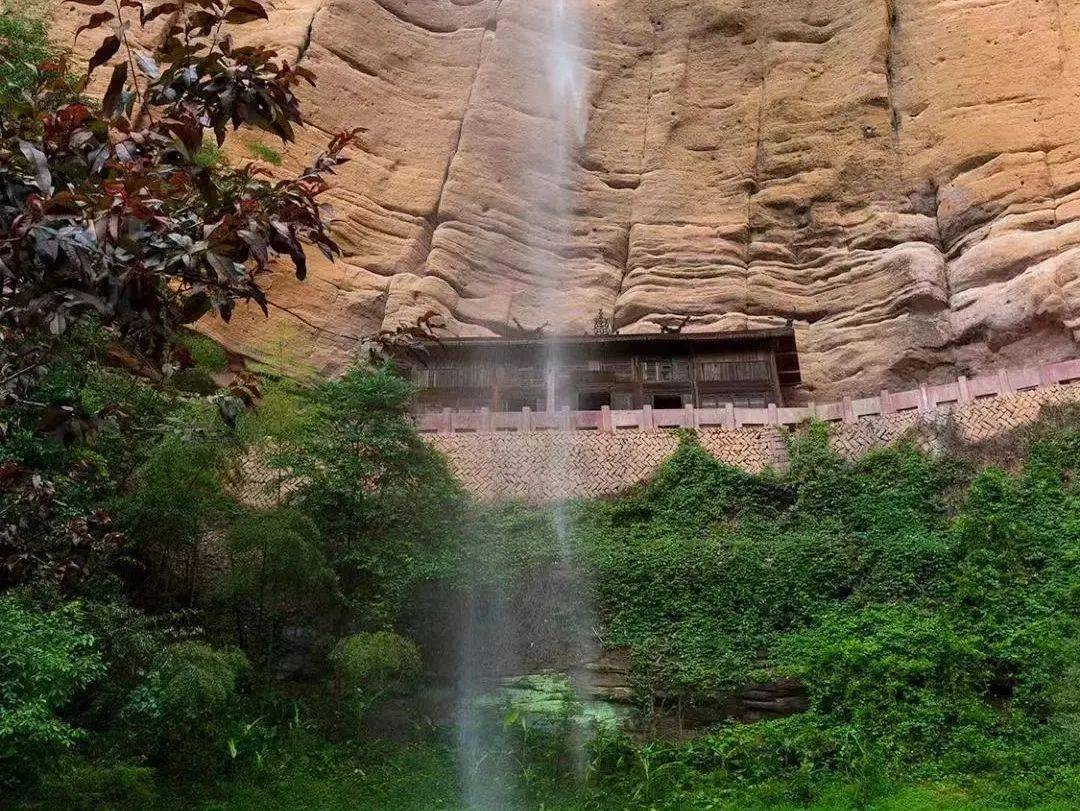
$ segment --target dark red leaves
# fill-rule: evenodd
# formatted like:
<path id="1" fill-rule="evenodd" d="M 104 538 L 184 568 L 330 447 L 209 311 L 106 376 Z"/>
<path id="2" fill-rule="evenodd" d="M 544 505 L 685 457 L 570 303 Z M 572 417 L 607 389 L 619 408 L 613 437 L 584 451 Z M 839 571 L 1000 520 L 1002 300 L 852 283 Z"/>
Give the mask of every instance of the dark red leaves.
<path id="1" fill-rule="evenodd" d="M 25 140 L 19 142 L 19 149 L 30 164 L 35 180 L 36 187 L 43 195 L 48 196 L 52 194 L 52 178 L 47 159 L 42 151 L 35 145 Z"/>
<path id="2" fill-rule="evenodd" d="M 268 20 L 267 13 L 261 4 L 255 0 L 233 0 L 229 5 L 229 9 L 225 17 L 226 22 L 233 24 L 242 24 L 259 19 Z"/>
<path id="3" fill-rule="evenodd" d="M 79 32 L 112 24 L 115 32 L 103 41 L 89 62 L 86 77 L 124 50 L 111 72 L 99 111 L 75 94 L 62 61 L 39 67 L 34 101 L 5 130 L 0 136 L 0 336 L 51 329 L 60 332 L 83 312 L 93 311 L 139 356 L 166 363 L 177 327 L 214 313 L 227 320 L 238 302 L 252 302 L 267 313 L 269 304 L 258 282 L 279 256 L 288 259 L 301 280 L 307 275 L 306 243 L 332 259 L 341 253 L 328 230 L 329 209 L 318 200 L 356 132 L 339 134 L 298 178 L 274 178 L 264 167 L 227 165 L 205 146 L 212 134 L 220 143 L 237 127 L 260 129 L 288 141 L 302 118 L 293 87 L 315 77 L 307 69 L 286 65 L 268 48 L 234 44 L 226 31 L 231 24 L 268 18 L 260 0 L 191 0 L 150 5 L 139 0 L 121 0 L 119 8 L 147 22 L 172 13 L 159 50 L 150 56 L 130 48 L 123 12 L 93 12 Z M 0 339 L 0 371 L 9 363 Z M 71 0 L 96 7 L 102 0 Z"/>

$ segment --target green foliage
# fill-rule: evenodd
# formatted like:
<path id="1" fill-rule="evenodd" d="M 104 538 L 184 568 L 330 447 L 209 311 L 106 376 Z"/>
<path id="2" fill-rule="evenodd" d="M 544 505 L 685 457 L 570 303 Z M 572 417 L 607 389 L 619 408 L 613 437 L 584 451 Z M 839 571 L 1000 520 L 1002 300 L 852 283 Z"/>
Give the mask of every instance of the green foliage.
<path id="1" fill-rule="evenodd" d="M 212 140 L 204 143 L 201 147 L 195 154 L 192 159 L 194 164 L 201 169 L 208 169 L 227 166 L 227 160 L 224 151 L 219 148 Z"/>
<path id="2" fill-rule="evenodd" d="M 817 809 L 1073 808 L 1080 797 L 1080 478 L 1080 413 L 1061 410 L 1014 438 L 999 468 L 1000 447 L 933 459 L 904 444 L 849 463 L 829 451 L 823 426 L 811 425 L 791 438 L 791 469 L 754 476 L 719 464 L 688 435 L 652 481 L 616 501 L 570 504 L 565 513 L 517 504 L 470 504 L 439 459 L 417 436 L 406 411 L 411 388 L 386 369 L 356 369 L 311 391 L 285 380 L 266 381 L 263 400 L 227 431 L 212 403 L 107 367 L 108 335 L 88 324 L 58 341 L 48 373 L 33 384 L 34 407 L 14 407 L 3 415 L 1 516 L 16 527 L 0 540 L 4 576 L 24 587 L 0 597 L 0 769 L 12 792 L 38 783 L 44 807 L 191 807 L 220 801 L 227 808 L 459 808 L 453 747 L 437 737 L 396 748 L 383 741 L 335 743 L 344 708 L 365 712 L 379 696 L 407 692 L 422 671 L 417 646 L 391 630 L 414 594 L 430 585 L 476 586 L 533 600 L 537 575 L 576 568 L 590 577 L 604 645 L 628 649 L 638 704 L 646 722 L 656 703 L 717 706 L 750 683 L 792 676 L 807 687 L 808 711 L 750 724 L 724 722 L 685 742 L 640 741 L 603 729 L 581 764 L 577 728 L 539 725 L 518 705 L 501 712 L 481 762 L 500 764 L 515 802 L 550 809 Z M 231 502 L 222 491 L 222 475 L 255 445 L 270 450 L 281 475 L 281 507 L 256 513 Z M 92 516 L 106 504 L 127 534 L 97 561 L 107 523 Z M 199 370 L 215 366 L 215 346 L 196 341 L 189 348 Z M 42 428 L 43 413 L 62 418 Z"/>
<path id="3" fill-rule="evenodd" d="M 135 474 L 132 489 L 120 498 L 116 506 L 116 514 L 136 546 L 152 560 L 152 587 L 165 589 L 167 593 L 192 592 L 196 585 L 198 558 L 204 534 L 214 518 L 221 514 L 228 502 L 223 492 L 222 478 L 228 447 L 216 409 L 208 402 L 196 402 L 186 406 L 170 417 L 178 428 L 165 434 L 150 450 Z"/>
<path id="4" fill-rule="evenodd" d="M 407 691 L 415 685 L 423 671 L 419 650 L 414 642 L 391 631 L 378 631 L 353 635 L 340 640 L 332 652 L 330 659 L 340 683 L 348 690 L 370 696 Z"/>
<path id="5" fill-rule="evenodd" d="M 105 809 L 120 811 L 150 808 L 156 798 L 155 774 L 152 768 L 137 765 L 111 763 L 101 764 L 76 762 L 67 768 L 57 769 L 45 778 L 42 793 L 46 799 L 41 808 L 62 811 L 98 811 Z"/>
<path id="6" fill-rule="evenodd" d="M 411 386 L 386 366 L 370 370 L 357 366 L 338 379 L 316 388 L 311 406 L 303 409 L 305 422 L 293 439 L 281 439 L 276 463 L 298 475 L 301 486 L 289 501 L 314 520 L 325 545 L 326 555 L 336 572 L 355 619 L 376 628 L 395 619 L 406 595 L 424 571 L 422 559 L 456 536 L 466 501 L 440 457 L 419 437 L 408 414 Z"/>
<path id="7" fill-rule="evenodd" d="M 996 712 L 984 701 L 983 692 L 991 676 L 987 652 L 978 636 L 967 634 L 939 613 L 904 605 L 877 605 L 859 609 L 841 607 L 816 618 L 811 628 L 782 637 L 778 643 L 777 660 L 809 686 L 814 712 L 821 714 L 820 725 L 854 730 L 860 740 L 872 740 L 880 755 L 891 761 L 915 762 L 944 755 L 951 744 L 970 755 L 972 742 L 999 730 Z M 840 747 L 837 759 L 848 762 L 859 753 Z"/>
<path id="8" fill-rule="evenodd" d="M 688 747 L 661 747 L 652 757 L 671 765 L 661 807 L 802 805 L 834 795 L 837 807 L 854 807 L 891 792 L 890 780 L 986 780 L 975 793 L 1012 808 L 1049 799 L 1049 787 L 1075 784 L 1076 709 L 1075 679 L 1080 591 L 1080 498 L 1074 473 L 1080 463 L 1080 421 L 1050 416 L 1021 440 L 1029 458 L 1012 473 L 990 466 L 978 472 L 955 458 L 932 459 L 905 445 L 872 453 L 853 465 L 829 451 L 823 426 L 813 426 L 792 440 L 792 465 L 786 474 L 755 477 L 721 469 L 688 439 L 651 484 L 612 505 L 586 505 L 576 511 L 577 542 L 592 561 L 609 644 L 628 646 L 643 706 L 658 692 L 690 702 L 719 695 L 758 680 L 794 675 L 808 687 L 811 708 L 802 716 L 723 728 Z M 610 777 L 620 788 L 640 750 L 630 747 Z"/>
<path id="9" fill-rule="evenodd" d="M 232 523 L 226 535 L 225 544 L 231 558 L 227 582 L 235 599 L 255 600 L 264 603 L 267 599 L 283 604 L 325 600 L 336 590 L 336 578 L 321 554 L 317 528 L 312 520 L 296 510 L 281 508 L 270 512 L 250 513 L 242 516 Z"/>
<path id="10" fill-rule="evenodd" d="M 311 391 L 290 380 L 275 379 L 264 382 L 263 396 L 256 409 L 245 412 L 237 422 L 236 433 L 239 440 L 246 445 L 266 446 L 283 448 L 285 452 L 271 458 L 271 463 L 285 468 L 296 454 L 291 451 L 293 443 L 301 442 L 310 429 L 312 422 L 316 420 L 315 411 L 317 407 Z"/>
<path id="11" fill-rule="evenodd" d="M 206 372 L 221 372 L 228 370 L 228 359 L 222 346 L 206 336 L 193 332 L 187 332 L 178 337 L 177 343 L 189 353 L 197 368 Z"/>
<path id="12" fill-rule="evenodd" d="M 154 762 L 172 769 L 212 769 L 227 763 L 227 740 L 236 725 L 234 713 L 237 708 L 239 681 L 249 667 L 246 658 L 237 650 L 218 650 L 202 643 L 186 642 L 168 646 L 159 656 L 140 684 L 130 695 L 122 714 L 132 746 Z"/>
<path id="13" fill-rule="evenodd" d="M 289 608 L 311 610 L 333 606 L 337 602 L 338 590 L 337 577 L 323 556 L 317 528 L 312 520 L 296 510 L 281 508 L 274 511 L 244 514 L 233 522 L 226 533 L 225 542 L 229 563 L 224 578 L 224 585 L 237 616 L 238 628 L 247 617 L 254 637 L 253 646 L 261 649 L 263 662 L 268 666 L 273 663 L 276 632 L 281 615 Z"/>
<path id="14" fill-rule="evenodd" d="M 0 111 L 6 111 L 11 104 L 21 96 L 31 90 L 35 82 L 35 66 L 53 54 L 54 49 L 49 44 L 45 10 L 41 4 L 15 0 L 6 4 L 0 12 Z"/>
<path id="15" fill-rule="evenodd" d="M 86 631 L 81 607 L 75 603 L 50 611 L 44 611 L 13 596 L 1 596 L 0 601 L 0 786 L 30 781 L 47 770 L 50 762 L 80 738 L 80 732 L 63 718 L 62 712 L 75 695 L 102 674 L 101 660 L 93 636 Z"/>
<path id="16" fill-rule="evenodd" d="M 248 150 L 253 157 L 260 159 L 274 166 L 280 166 L 282 163 L 282 157 L 281 153 L 273 148 L 261 143 L 248 144 Z"/>

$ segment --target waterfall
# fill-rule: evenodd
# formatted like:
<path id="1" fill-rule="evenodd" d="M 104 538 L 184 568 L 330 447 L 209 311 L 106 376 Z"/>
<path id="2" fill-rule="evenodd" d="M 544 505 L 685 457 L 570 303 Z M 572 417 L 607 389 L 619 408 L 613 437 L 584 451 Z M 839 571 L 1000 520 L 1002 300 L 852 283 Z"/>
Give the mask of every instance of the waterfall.
<path id="1" fill-rule="evenodd" d="M 588 122 L 587 75 L 583 45 L 582 0 L 529 0 L 514 6 L 516 12 L 530 17 L 528 26 L 542 38 L 531 59 L 521 59 L 515 68 L 524 72 L 537 98 L 527 100 L 541 122 L 531 154 L 538 156 L 518 180 L 527 204 L 542 222 L 530 247 L 529 269 L 543 292 L 542 315 L 557 330 L 566 324 L 565 309 L 569 278 L 552 245 L 569 245 L 571 238 L 572 198 L 576 156 L 584 144 Z M 516 807 L 515 774 L 494 753 L 508 750 L 507 730 L 499 724 L 482 723 L 478 699 L 498 681 L 494 676 L 525 675 L 521 652 L 530 640 L 518 639 L 523 612 L 535 609 L 521 606 L 523 595 L 507 593 L 504 586 L 473 587 L 462 612 L 459 647 L 457 723 L 459 771 L 465 806 L 471 809 L 510 809 Z M 570 542 L 570 515 L 564 506 L 553 507 L 552 528 L 559 541 L 558 571 L 550 574 L 552 590 L 558 596 L 548 604 L 567 608 L 588 631 L 593 626 L 589 588 L 573 569 Z M 568 463 L 565 443 L 554 443 L 547 465 L 551 492 L 561 491 Z M 572 642 L 562 654 L 579 665 L 591 657 L 590 645 L 571 632 Z M 548 345 L 549 379 L 559 380 L 562 365 L 557 340 Z M 567 676 L 576 693 L 584 686 L 581 667 L 570 667 Z M 579 771 L 584 773 L 585 741 L 572 741 Z M 549 386 L 546 408 L 577 407 L 575 403 L 557 403 Z M 547 615 L 540 622 L 555 626 L 563 619 Z"/>

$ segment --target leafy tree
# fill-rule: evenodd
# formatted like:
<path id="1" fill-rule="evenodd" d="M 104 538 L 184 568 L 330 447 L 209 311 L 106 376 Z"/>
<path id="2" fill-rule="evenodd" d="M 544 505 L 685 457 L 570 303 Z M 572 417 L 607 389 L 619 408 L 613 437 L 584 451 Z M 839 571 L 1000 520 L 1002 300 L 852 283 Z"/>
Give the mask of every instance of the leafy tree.
<path id="1" fill-rule="evenodd" d="M 413 388 L 384 364 L 372 370 L 357 365 L 338 379 L 317 387 L 304 426 L 291 441 L 285 441 L 274 463 L 293 471 L 299 486 L 289 501 L 315 521 L 329 559 L 357 621 L 377 628 L 394 619 L 410 587 L 422 576 L 421 561 L 428 553 L 456 536 L 466 503 L 443 461 L 418 435 L 407 408 Z"/>
<path id="2" fill-rule="evenodd" d="M 261 648 L 264 666 L 268 669 L 273 665 L 275 636 L 281 620 L 288 610 L 314 609 L 334 605 L 337 593 L 337 578 L 323 556 L 315 522 L 297 511 L 283 508 L 273 511 L 247 514 L 237 519 L 227 531 L 225 544 L 230 560 L 224 580 L 234 609 L 238 614 L 238 627 L 245 627 L 240 617 L 246 614 L 251 617 L 256 645 Z"/>
<path id="3" fill-rule="evenodd" d="M 129 491 L 119 498 L 116 507 L 117 518 L 140 554 L 150 565 L 149 589 L 157 593 L 158 603 L 165 595 L 184 596 L 193 602 L 201 566 L 200 555 L 206 533 L 214 519 L 222 514 L 228 503 L 221 483 L 227 446 L 216 409 L 204 402 L 192 404 L 173 415 L 174 425 L 148 452 L 145 460 L 135 473 Z"/>
<path id="4" fill-rule="evenodd" d="M 119 53 L 123 58 L 114 66 L 100 107 L 88 103 L 71 84 L 63 59 L 42 62 L 31 90 L 0 117 L 0 371 L 0 385 L 11 399 L 37 374 L 49 342 L 43 333 L 61 333 L 82 314 L 93 311 L 134 349 L 158 364 L 166 362 L 178 328 L 212 311 L 227 320 L 237 301 L 254 301 L 266 311 L 267 301 L 257 281 L 277 254 L 288 256 L 301 279 L 307 272 L 302 242 L 310 242 L 331 259 L 340 251 L 326 229 L 326 207 L 318 201 L 353 134 L 339 134 L 299 177 L 271 181 L 252 163 L 234 167 L 199 159 L 206 139 L 222 144 L 228 130 L 250 125 L 290 142 L 301 119 L 294 86 L 314 78 L 307 69 L 278 61 L 274 52 L 263 47 L 234 45 L 228 28 L 268 17 L 260 0 L 192 0 L 151 4 L 135 0 L 92 14 L 80 30 L 114 26 L 90 60 L 85 79 Z M 127 32 L 136 12 L 141 24 L 165 16 L 165 34 L 154 54 L 136 53 Z M 106 0 L 76 0 L 83 5 L 101 6 Z"/>
<path id="5" fill-rule="evenodd" d="M 63 718 L 63 711 L 75 695 L 102 674 L 102 663 L 93 638 L 84 627 L 81 607 L 75 603 L 50 611 L 41 611 L 35 606 L 9 595 L 0 597 L 0 786 L 30 781 L 46 770 L 54 758 L 72 746 L 83 734 Z"/>

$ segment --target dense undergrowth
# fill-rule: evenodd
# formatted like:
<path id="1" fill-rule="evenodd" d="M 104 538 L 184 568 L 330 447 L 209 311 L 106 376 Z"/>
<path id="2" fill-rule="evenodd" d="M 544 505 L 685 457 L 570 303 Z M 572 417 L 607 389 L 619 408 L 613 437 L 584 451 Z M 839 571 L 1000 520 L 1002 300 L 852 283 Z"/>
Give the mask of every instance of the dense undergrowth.
<path id="1" fill-rule="evenodd" d="M 458 776 L 449 735 L 413 711 L 406 742 L 391 743 L 366 727 L 372 709 L 417 689 L 421 650 L 397 632 L 412 600 L 436 581 L 457 589 L 474 579 L 516 582 L 561 559 L 550 512 L 511 504 L 484 507 L 471 503 L 408 425 L 409 387 L 386 369 L 360 370 L 313 390 L 266 379 L 261 404 L 231 422 L 211 379 L 223 359 L 203 338 L 187 338 L 198 363 L 184 378 L 154 386 L 110 365 L 103 333 L 88 327 L 61 344 L 31 406 L 4 413 L 4 592 L 0 600 L 0 770 L 5 801 L 35 807 L 130 807 L 459 808 Z M 524 808 L 1068 808 L 1080 801 L 1080 659 L 1078 655 L 1080 415 L 1065 408 L 1012 438 L 1008 470 L 974 453 L 932 458 L 907 445 L 874 452 L 854 465 L 829 452 L 825 427 L 810 425 L 793 435 L 790 470 L 754 476 L 719 464 L 688 436 L 651 482 L 617 500 L 570 505 L 571 549 L 576 565 L 589 573 L 605 646 L 628 649 L 642 718 L 666 705 L 707 702 L 752 682 L 786 676 L 806 684 L 810 710 L 752 724 L 722 723 L 687 742 L 641 741 L 606 730 L 591 744 L 584 778 L 569 775 L 551 734 L 518 734 L 508 762 Z M 248 509 L 230 497 L 229 476 L 250 448 L 273 448 L 270 463 L 302 473 L 304 483 L 272 510 Z M 46 416 L 59 407 L 69 418 L 50 432 Z"/>

